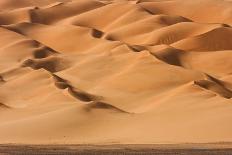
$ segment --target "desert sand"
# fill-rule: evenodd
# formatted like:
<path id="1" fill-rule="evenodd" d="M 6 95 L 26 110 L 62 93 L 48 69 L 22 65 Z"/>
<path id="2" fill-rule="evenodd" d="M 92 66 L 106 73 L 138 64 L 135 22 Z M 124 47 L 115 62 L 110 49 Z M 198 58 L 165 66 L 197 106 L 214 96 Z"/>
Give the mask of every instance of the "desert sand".
<path id="1" fill-rule="evenodd" d="M 0 0 L 0 7 L 0 143 L 35 144 L 160 144 L 232 142 L 232 28 L 232 1 L 228 0 Z"/>

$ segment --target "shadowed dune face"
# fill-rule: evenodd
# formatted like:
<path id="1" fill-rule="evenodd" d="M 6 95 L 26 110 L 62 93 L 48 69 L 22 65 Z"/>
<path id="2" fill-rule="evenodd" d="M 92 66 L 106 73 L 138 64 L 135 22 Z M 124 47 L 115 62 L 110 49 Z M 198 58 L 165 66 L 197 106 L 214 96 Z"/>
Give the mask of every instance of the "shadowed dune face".
<path id="1" fill-rule="evenodd" d="M 232 1 L 224 0 L 196 0 L 192 1 L 178 0 L 19 0 L 0 0 L 0 7 L 0 143 L 56 144 L 123 143 L 194 143 L 232 141 L 232 112 L 232 80 L 231 75 L 232 59 Z"/>

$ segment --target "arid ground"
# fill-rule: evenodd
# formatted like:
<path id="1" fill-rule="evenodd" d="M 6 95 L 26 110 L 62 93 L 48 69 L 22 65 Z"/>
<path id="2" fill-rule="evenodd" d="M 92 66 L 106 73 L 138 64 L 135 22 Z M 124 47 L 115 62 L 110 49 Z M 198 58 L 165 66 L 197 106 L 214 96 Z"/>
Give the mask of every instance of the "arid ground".
<path id="1" fill-rule="evenodd" d="M 159 145 L 0 145 L 0 154 L 7 155 L 230 155 L 232 152 L 232 144 L 226 144 L 220 143 L 222 144 L 191 144 Z"/>
<path id="2" fill-rule="evenodd" d="M 52 144 L 66 146 L 70 144 L 84 145 L 89 144 L 145 144 L 216 143 L 232 142 L 232 18 L 232 0 L 227 0 L 0 0 L 0 144 L 25 144 L 25 149 L 29 145 L 39 145 Z M 4 150 L 17 146 L 0 147 Z"/>

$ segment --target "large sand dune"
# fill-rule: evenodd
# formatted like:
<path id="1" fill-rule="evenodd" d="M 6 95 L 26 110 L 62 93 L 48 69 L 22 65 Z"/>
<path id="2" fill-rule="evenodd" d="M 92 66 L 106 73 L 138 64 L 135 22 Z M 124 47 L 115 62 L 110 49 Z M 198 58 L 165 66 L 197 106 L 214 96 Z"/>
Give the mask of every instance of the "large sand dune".
<path id="1" fill-rule="evenodd" d="M 154 143 L 195 143 L 228 142 L 232 141 L 232 69 L 232 26 L 232 1 L 226 0 L 70 0 L 0 0 L 0 7 L 0 143 L 52 144 L 57 143 L 65 144 L 70 143 L 78 144 L 103 143 L 139 143 L 143 144 Z"/>

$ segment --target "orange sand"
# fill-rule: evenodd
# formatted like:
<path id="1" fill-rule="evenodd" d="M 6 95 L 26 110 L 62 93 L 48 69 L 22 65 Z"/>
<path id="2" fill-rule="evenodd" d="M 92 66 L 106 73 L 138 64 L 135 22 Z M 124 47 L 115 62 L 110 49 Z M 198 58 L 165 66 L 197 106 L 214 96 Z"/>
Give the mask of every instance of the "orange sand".
<path id="1" fill-rule="evenodd" d="M 56 143 L 67 144 L 85 144 L 96 143 L 100 144 L 119 143 L 143 144 L 154 143 L 193 143 L 226 142 L 232 141 L 232 51 L 232 0 L 227 0 L 0 0 L 0 126 L 0 143 L 52 144 Z"/>

